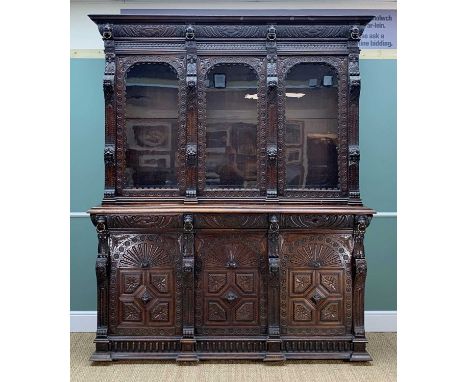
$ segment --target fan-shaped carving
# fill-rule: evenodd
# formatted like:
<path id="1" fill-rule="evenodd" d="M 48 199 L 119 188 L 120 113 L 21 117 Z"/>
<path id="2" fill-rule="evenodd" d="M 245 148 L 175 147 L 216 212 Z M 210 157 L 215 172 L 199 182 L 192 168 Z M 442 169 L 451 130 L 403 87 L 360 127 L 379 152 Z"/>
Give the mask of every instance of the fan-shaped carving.
<path id="1" fill-rule="evenodd" d="M 342 267 L 343 263 L 340 254 L 332 247 L 324 243 L 312 242 L 297 247 L 293 255 L 289 257 L 289 263 L 295 266 L 303 266 L 326 267 Z"/>
<path id="2" fill-rule="evenodd" d="M 243 242 L 238 239 L 229 241 L 222 240 L 218 237 L 212 237 L 213 240 L 205 241 L 203 247 L 203 260 L 206 266 L 218 267 L 222 264 L 232 263 L 235 262 L 238 267 L 258 267 L 258 252 L 255 251 L 256 247 L 255 242 Z"/>
<path id="3" fill-rule="evenodd" d="M 135 244 L 125 247 L 124 253 L 121 257 L 119 263 L 119 267 L 123 268 L 130 267 L 145 267 L 145 268 L 157 266 L 168 265 L 172 263 L 172 255 L 162 244 L 157 241 L 140 241 L 132 237 L 131 242 Z"/>

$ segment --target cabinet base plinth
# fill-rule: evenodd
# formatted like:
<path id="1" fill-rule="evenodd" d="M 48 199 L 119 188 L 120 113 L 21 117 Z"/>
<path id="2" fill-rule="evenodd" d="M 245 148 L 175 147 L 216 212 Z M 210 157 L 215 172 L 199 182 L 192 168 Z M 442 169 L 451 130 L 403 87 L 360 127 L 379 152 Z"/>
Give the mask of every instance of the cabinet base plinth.
<path id="1" fill-rule="evenodd" d="M 267 353 L 263 360 L 265 362 L 282 362 L 286 360 L 286 358 L 283 353 Z"/>
<path id="2" fill-rule="evenodd" d="M 109 352 L 95 352 L 91 355 L 90 360 L 90 361 L 95 362 L 111 362 L 112 360 L 111 356 Z"/>
<path id="3" fill-rule="evenodd" d="M 177 356 L 176 361 L 179 363 L 183 363 L 188 362 L 186 363 L 195 362 L 199 362 L 199 358 L 198 358 L 197 354 L 193 353 L 182 353 Z"/>
<path id="4" fill-rule="evenodd" d="M 368 362 L 373 360 L 369 353 L 366 351 L 364 352 L 353 352 L 350 359 L 351 362 Z"/>

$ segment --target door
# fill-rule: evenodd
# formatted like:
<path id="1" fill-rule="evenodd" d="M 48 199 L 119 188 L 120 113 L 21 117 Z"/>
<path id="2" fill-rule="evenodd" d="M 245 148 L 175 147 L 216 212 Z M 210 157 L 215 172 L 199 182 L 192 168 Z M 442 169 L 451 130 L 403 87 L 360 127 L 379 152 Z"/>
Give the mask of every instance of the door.
<path id="1" fill-rule="evenodd" d="M 266 296 L 266 235 L 259 233 L 239 232 L 233 233 L 201 233 L 196 236 L 196 266 L 195 279 L 196 287 L 195 330 L 197 335 L 258 335 L 266 333 L 267 317 Z"/>

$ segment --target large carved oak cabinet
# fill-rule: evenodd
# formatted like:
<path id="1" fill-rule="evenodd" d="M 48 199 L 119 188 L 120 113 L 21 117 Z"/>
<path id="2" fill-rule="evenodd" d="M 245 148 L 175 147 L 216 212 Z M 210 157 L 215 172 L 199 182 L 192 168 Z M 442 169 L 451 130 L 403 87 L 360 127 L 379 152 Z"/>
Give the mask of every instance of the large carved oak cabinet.
<path id="1" fill-rule="evenodd" d="M 374 211 L 362 205 L 359 189 L 358 119 L 360 83 L 358 43 L 363 29 L 372 17 L 314 16 L 305 12 L 217 12 L 170 13 L 151 15 L 94 15 L 89 17 L 97 24 L 105 46 L 104 96 L 105 100 L 105 191 L 102 205 L 89 210 L 98 235 L 97 274 L 98 318 L 93 361 L 124 359 L 175 359 L 180 362 L 207 359 L 261 359 L 268 362 L 289 359 L 342 359 L 354 361 L 372 360 L 367 352 L 364 325 L 364 296 L 366 269 L 363 240 Z"/>

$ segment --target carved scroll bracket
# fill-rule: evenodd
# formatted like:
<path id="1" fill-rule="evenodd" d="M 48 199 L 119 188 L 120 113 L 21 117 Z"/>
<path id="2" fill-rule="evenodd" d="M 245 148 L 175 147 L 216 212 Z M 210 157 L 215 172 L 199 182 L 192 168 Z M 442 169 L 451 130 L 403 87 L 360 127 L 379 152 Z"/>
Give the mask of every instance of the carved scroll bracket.
<path id="1" fill-rule="evenodd" d="M 354 243 L 353 258 L 365 258 L 364 243 L 364 237 L 366 228 L 370 225 L 371 216 L 364 215 L 360 215 L 355 217 L 354 226 Z"/>

